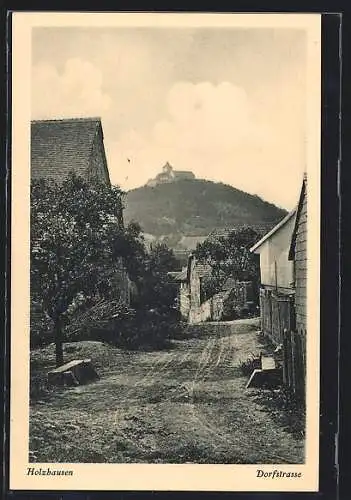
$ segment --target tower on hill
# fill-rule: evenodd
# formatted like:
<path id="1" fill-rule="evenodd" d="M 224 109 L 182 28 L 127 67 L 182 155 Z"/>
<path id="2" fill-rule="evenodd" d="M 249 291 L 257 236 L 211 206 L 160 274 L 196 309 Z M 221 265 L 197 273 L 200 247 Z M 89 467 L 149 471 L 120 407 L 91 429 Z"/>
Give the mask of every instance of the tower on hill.
<path id="1" fill-rule="evenodd" d="M 180 171 L 174 170 L 172 166 L 167 162 L 163 167 L 161 172 L 153 179 L 149 180 L 146 185 L 152 187 L 161 184 L 179 181 L 180 180 L 190 179 L 195 179 L 195 175 L 190 171 Z"/>

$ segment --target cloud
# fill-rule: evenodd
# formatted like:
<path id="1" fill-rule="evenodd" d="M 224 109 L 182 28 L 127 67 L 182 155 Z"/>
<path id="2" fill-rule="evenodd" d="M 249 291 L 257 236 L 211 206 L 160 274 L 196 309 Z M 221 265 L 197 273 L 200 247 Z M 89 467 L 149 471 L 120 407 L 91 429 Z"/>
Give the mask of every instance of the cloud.
<path id="1" fill-rule="evenodd" d="M 112 180 L 128 189 L 141 185 L 158 172 L 167 160 L 178 170 L 190 169 L 200 178 L 221 180 L 245 191 L 258 193 L 269 201 L 291 208 L 295 205 L 300 179 L 299 167 L 303 157 L 303 151 L 298 148 L 299 138 L 294 138 L 291 126 L 284 130 L 278 131 L 273 125 L 275 117 L 267 115 L 258 122 L 256 109 L 244 89 L 224 81 L 217 86 L 207 81 L 196 84 L 188 82 L 177 82 L 169 91 L 167 97 L 168 118 L 157 122 L 148 136 L 138 134 L 135 130 L 131 130 L 120 137 L 118 141 L 111 142 L 107 148 Z M 290 197 L 277 181 L 282 177 L 289 186 Z M 127 162 L 126 158 L 131 158 L 131 163 Z"/>
<path id="2" fill-rule="evenodd" d="M 213 180 L 219 180 L 249 192 L 253 192 L 276 204 L 290 208 L 295 205 L 304 155 L 301 125 L 302 119 L 301 107 L 294 106 L 298 100 L 298 95 L 290 94 L 287 89 L 274 106 L 265 105 L 241 87 L 225 81 L 216 85 L 208 81 L 196 83 L 181 80 L 170 86 L 168 91 L 158 95 L 160 108 L 153 119 L 149 116 L 151 125 L 147 128 L 140 123 L 147 118 L 149 113 L 147 105 L 143 111 L 143 102 L 148 102 L 147 95 L 135 94 L 133 106 L 124 106 L 120 99 L 113 99 L 104 90 L 103 72 L 90 62 L 81 58 L 73 58 L 66 60 L 62 73 L 50 64 L 39 63 L 33 67 L 32 84 L 32 118 L 48 118 L 84 116 L 102 116 L 106 150 L 112 182 L 126 189 L 139 186 L 158 173 L 167 160 L 177 169 L 193 171 L 197 177 Z M 121 129 L 120 122 L 128 109 L 132 110 L 134 105 L 136 110 Z M 278 181 L 283 178 L 287 183 L 290 191 L 282 190 Z M 137 78 L 137 88 L 147 90 Z"/>
<path id="3" fill-rule="evenodd" d="M 142 29 L 89 29 L 47 28 L 33 30 L 33 47 L 32 104 L 33 118 L 42 118 L 99 115 L 102 119 L 111 180 L 126 189 L 139 186 L 158 173 L 163 164 L 168 160 L 178 169 L 190 169 L 199 177 L 225 182 L 246 191 L 256 193 L 270 201 L 289 207 L 293 206 L 300 186 L 301 172 L 305 165 L 306 46 L 304 33 L 296 30 L 274 30 Z"/>
<path id="4" fill-rule="evenodd" d="M 55 67 L 46 63 L 39 63 L 33 67 L 32 76 L 32 118 L 45 118 L 90 116 L 102 116 L 109 111 L 112 105 L 112 100 L 103 90 L 103 78 L 102 73 L 99 69 L 89 62 L 79 58 L 67 59 L 62 73 L 59 73 Z"/>
<path id="5" fill-rule="evenodd" d="M 156 124 L 154 134 L 156 140 L 167 141 L 167 136 L 177 143 L 178 149 L 195 150 L 205 154 L 230 154 L 241 144 L 248 139 L 253 143 L 258 139 L 270 140 L 271 131 L 266 127 L 258 127 L 252 119 L 250 100 L 244 89 L 227 82 L 223 82 L 217 85 L 206 82 L 195 84 L 181 82 L 173 86 L 168 95 L 168 107 L 171 117 L 169 121 Z"/>

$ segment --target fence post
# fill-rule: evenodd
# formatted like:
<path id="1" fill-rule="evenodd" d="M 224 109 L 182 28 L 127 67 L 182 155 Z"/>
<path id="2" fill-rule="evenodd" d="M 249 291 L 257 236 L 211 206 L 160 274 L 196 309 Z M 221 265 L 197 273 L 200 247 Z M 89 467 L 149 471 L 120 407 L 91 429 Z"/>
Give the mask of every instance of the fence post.
<path id="1" fill-rule="evenodd" d="M 288 341 L 287 336 L 288 332 L 287 329 L 284 329 L 283 334 L 283 343 L 282 341 L 283 347 L 283 383 L 288 386 L 289 381 L 289 377 L 288 356 Z"/>
<path id="2" fill-rule="evenodd" d="M 296 390 L 298 398 L 303 400 L 305 388 L 305 365 L 304 346 L 304 342 L 303 333 L 300 331 L 296 333 L 296 341 L 297 347 L 296 358 L 297 356 L 296 362 L 297 366 L 296 373 Z"/>
<path id="3" fill-rule="evenodd" d="M 262 334 L 264 335 L 265 329 L 265 308 L 263 296 L 263 291 L 261 287 L 259 296 L 260 306 L 260 322 Z"/>
<path id="4" fill-rule="evenodd" d="M 273 337 L 273 303 L 272 292 L 270 292 L 268 296 L 269 312 L 269 336 L 271 340 Z"/>
<path id="5" fill-rule="evenodd" d="M 293 389 L 294 379 L 293 370 L 294 370 L 293 366 L 294 362 L 293 349 L 293 332 L 290 330 L 287 331 L 288 347 L 288 386 Z"/>
<path id="6" fill-rule="evenodd" d="M 293 330 L 292 335 L 292 387 L 295 394 L 298 392 L 298 385 L 299 381 L 298 370 L 298 345 L 297 332 Z"/>
<path id="7" fill-rule="evenodd" d="M 282 327 L 281 314 L 281 310 L 283 306 L 283 302 L 279 301 L 277 297 L 277 308 L 278 326 L 278 342 L 276 343 L 281 343 L 283 331 Z"/>

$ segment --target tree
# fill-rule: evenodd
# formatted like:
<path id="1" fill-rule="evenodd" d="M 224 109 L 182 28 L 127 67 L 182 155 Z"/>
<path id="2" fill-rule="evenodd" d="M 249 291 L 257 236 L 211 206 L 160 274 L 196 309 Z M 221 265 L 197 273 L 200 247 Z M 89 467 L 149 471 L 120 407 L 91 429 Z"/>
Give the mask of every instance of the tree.
<path id="1" fill-rule="evenodd" d="M 32 183 L 31 192 L 31 300 L 40 304 L 43 310 L 52 321 L 56 347 L 56 365 L 63 364 L 63 328 L 68 314 L 83 302 L 91 300 L 98 296 L 114 296 L 117 292 L 114 277 L 115 273 L 122 265 L 124 256 L 128 255 L 128 266 L 133 267 L 131 262 L 133 250 L 141 244 L 136 237 L 138 231 L 136 227 L 124 228 L 122 215 L 123 205 L 123 192 L 117 187 L 111 187 L 99 182 L 91 184 L 73 174 L 60 184 L 50 181 L 39 180 Z"/>
<path id="2" fill-rule="evenodd" d="M 255 255 L 252 254 L 249 249 L 259 238 L 258 232 L 249 227 L 244 227 L 231 232 L 225 237 L 220 237 L 213 239 L 207 239 L 196 247 L 195 256 L 201 261 L 210 264 L 212 270 L 210 278 L 204 279 L 203 285 L 205 298 L 209 298 L 220 290 L 229 276 L 240 281 L 252 281 L 256 286 L 259 278 L 259 264 Z"/>
<path id="3" fill-rule="evenodd" d="M 125 229 L 123 240 L 116 240 L 115 251 L 117 258 L 120 254 L 122 256 L 129 276 L 132 281 L 137 283 L 145 273 L 145 262 L 147 258 L 147 252 L 143 233 L 139 223 L 135 221 L 131 221 Z"/>
<path id="4" fill-rule="evenodd" d="M 168 248 L 167 244 L 161 242 L 150 245 L 149 252 L 145 253 L 144 267 L 138 281 L 139 287 L 138 308 L 151 309 L 155 309 L 159 311 L 168 312 L 172 306 L 176 297 L 176 290 L 169 281 L 168 272 L 177 268 L 177 261 L 172 250 Z"/>

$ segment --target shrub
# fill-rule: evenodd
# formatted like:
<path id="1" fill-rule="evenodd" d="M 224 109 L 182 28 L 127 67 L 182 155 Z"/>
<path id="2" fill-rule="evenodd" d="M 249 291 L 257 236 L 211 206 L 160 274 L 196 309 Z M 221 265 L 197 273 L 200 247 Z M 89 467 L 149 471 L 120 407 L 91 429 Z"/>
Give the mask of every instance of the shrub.
<path id="1" fill-rule="evenodd" d="M 76 310 L 70 319 L 69 323 L 65 330 L 65 335 L 66 339 L 75 341 L 80 340 L 97 340 L 111 342 L 116 331 L 117 332 L 135 316 L 135 311 L 119 300 L 106 300 L 103 299 L 95 301 L 81 309 Z"/>
<path id="2" fill-rule="evenodd" d="M 135 310 L 118 301 L 101 301 L 86 310 L 76 314 L 66 331 L 66 338 L 73 340 L 94 340 L 106 342 L 119 347 L 131 349 L 160 348 L 168 346 L 172 338 L 179 338 L 183 330 L 179 320 L 179 312 L 172 308 L 148 309 Z"/>
<path id="3" fill-rule="evenodd" d="M 101 340 L 109 342 L 117 346 L 132 349 L 161 348 L 169 346 L 171 339 L 176 337 L 179 329 L 178 323 L 168 315 L 163 314 L 156 310 L 149 310 L 147 311 L 136 311 L 128 317 L 124 317 L 122 321 L 111 321 L 109 325 L 105 328 L 97 330 L 93 330 L 91 333 L 96 340 Z"/>
<path id="4" fill-rule="evenodd" d="M 235 309 L 230 307 L 226 304 L 223 310 L 222 319 L 224 321 L 231 321 L 240 318 L 239 314 L 238 313 Z"/>

